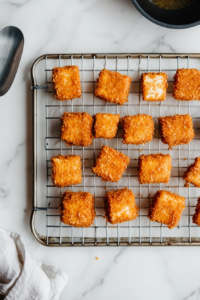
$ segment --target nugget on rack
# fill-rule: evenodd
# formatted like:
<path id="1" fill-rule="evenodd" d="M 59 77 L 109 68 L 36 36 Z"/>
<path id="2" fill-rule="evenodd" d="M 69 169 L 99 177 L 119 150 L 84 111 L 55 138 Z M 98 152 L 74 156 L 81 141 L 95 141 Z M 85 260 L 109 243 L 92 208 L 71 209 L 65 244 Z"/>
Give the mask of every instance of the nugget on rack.
<path id="1" fill-rule="evenodd" d="M 187 187 L 189 187 L 189 183 L 193 184 L 194 186 L 199 188 L 200 186 L 200 157 L 196 157 L 194 163 L 189 166 L 185 172 L 183 176 L 184 181 L 186 182 L 185 185 Z"/>
<path id="2" fill-rule="evenodd" d="M 178 69 L 174 77 L 173 96 L 176 100 L 183 100 L 181 101 L 187 100 L 191 101 L 192 100 L 200 100 L 200 71 L 196 69 Z"/>
<path id="3" fill-rule="evenodd" d="M 65 112 L 61 118 L 61 139 L 66 142 L 67 145 L 73 145 L 80 146 L 84 147 L 92 144 L 93 136 L 92 132 L 93 122 L 93 117 L 89 115 L 90 114 L 84 112 L 82 113 L 69 113 Z"/>
<path id="4" fill-rule="evenodd" d="M 99 138 L 110 139 L 114 138 L 117 132 L 118 128 L 119 120 L 120 120 L 120 116 L 119 114 L 115 115 L 113 114 L 97 113 L 95 117 L 95 118 L 94 132 L 95 138 Z"/>
<path id="5" fill-rule="evenodd" d="M 168 86 L 167 81 L 167 77 L 168 77 L 166 73 L 161 73 L 163 72 L 157 73 L 153 73 L 149 72 L 151 73 L 143 73 L 141 76 L 141 84 L 143 96 L 143 100 L 146 101 L 164 101 L 166 97 L 166 90 Z"/>
<path id="6" fill-rule="evenodd" d="M 118 182 L 120 179 L 123 173 L 126 169 L 130 161 L 130 158 L 121 152 L 118 151 L 108 146 L 103 146 L 100 151 L 98 156 L 92 169 L 92 172 L 101 177 L 103 181 L 105 181 Z"/>
<path id="7" fill-rule="evenodd" d="M 81 86 L 80 79 L 79 70 L 78 66 L 65 66 L 63 67 L 55 67 L 52 71 L 52 82 L 54 90 L 54 94 L 56 99 L 62 101 L 67 100 L 71 100 L 75 98 L 80 98 L 81 96 Z"/>
<path id="8" fill-rule="evenodd" d="M 167 225 L 169 229 L 171 229 L 177 226 L 180 220 L 182 212 L 185 208 L 185 198 L 180 196 L 177 194 L 167 191 L 163 190 L 159 190 L 154 196 L 148 213 L 148 218 L 152 221 L 160 223 Z"/>
<path id="9" fill-rule="evenodd" d="M 139 115 L 130 116 L 126 116 L 122 118 L 123 134 L 123 139 L 122 143 L 127 144 L 136 144 L 134 145 L 144 144 L 149 142 L 152 140 L 154 131 L 154 123 L 152 117 L 148 115 L 143 114 L 139 114 Z"/>
<path id="10" fill-rule="evenodd" d="M 200 196 L 197 201 L 197 203 L 194 215 L 193 216 L 193 220 L 192 218 L 193 222 L 194 223 L 199 226 L 200 226 Z"/>
<path id="11" fill-rule="evenodd" d="M 185 144 L 187 144 L 194 139 L 194 132 L 192 118 L 190 115 L 186 114 L 187 115 L 179 115 L 162 117 L 158 118 L 159 122 L 161 134 L 161 139 L 164 144 L 168 144 L 170 149 L 174 146 Z"/>
<path id="12" fill-rule="evenodd" d="M 167 184 L 168 183 L 170 179 L 171 169 L 172 168 L 171 163 L 171 156 L 168 154 L 166 155 L 159 153 L 158 154 L 142 155 L 139 157 L 138 168 L 138 179 L 140 184 L 146 184 L 163 183 Z"/>
<path id="13" fill-rule="evenodd" d="M 60 214 L 60 219 L 63 223 L 76 227 L 88 227 L 92 225 L 95 217 L 94 200 L 94 196 L 92 195 L 88 192 L 80 192 L 82 191 L 77 192 L 65 191 L 61 197 L 61 199 L 59 208 Z"/>
<path id="14" fill-rule="evenodd" d="M 112 224 L 122 223 L 128 221 L 134 220 L 138 215 L 138 211 L 139 209 L 136 204 L 135 201 L 135 196 L 131 189 L 123 188 L 123 189 L 119 189 L 115 191 L 111 191 L 107 192 L 105 198 L 104 202 L 105 206 L 105 213 L 107 221 Z"/>
<path id="15" fill-rule="evenodd" d="M 58 155 L 51 158 L 52 168 L 52 173 L 51 178 L 52 176 L 53 185 L 61 188 L 67 186 L 79 184 L 82 182 L 81 165 L 81 161 L 80 156 L 76 155 L 70 155 L 66 156 L 62 155 Z"/>
<path id="16" fill-rule="evenodd" d="M 98 78 L 96 82 L 96 88 L 94 93 L 96 97 L 109 102 L 119 104 L 121 105 L 128 101 L 127 97 L 128 98 L 131 81 L 131 77 L 124 75 L 123 75 L 118 72 L 112 71 L 106 70 L 108 69 L 103 69 L 100 73 Z"/>

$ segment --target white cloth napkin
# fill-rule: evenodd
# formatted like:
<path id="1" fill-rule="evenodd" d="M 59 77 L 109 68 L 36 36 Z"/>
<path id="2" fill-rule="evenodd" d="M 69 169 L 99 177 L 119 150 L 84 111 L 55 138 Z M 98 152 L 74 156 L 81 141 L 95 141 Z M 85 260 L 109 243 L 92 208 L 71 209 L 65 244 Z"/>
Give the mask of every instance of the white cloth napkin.
<path id="1" fill-rule="evenodd" d="M 19 234 L 3 231 L 5 230 L 0 229 L 0 300 L 4 295 L 6 300 L 55 300 L 59 299 L 60 294 L 63 288 L 66 284 L 68 280 L 67 274 L 52 266 L 33 260 L 27 250 Z"/>

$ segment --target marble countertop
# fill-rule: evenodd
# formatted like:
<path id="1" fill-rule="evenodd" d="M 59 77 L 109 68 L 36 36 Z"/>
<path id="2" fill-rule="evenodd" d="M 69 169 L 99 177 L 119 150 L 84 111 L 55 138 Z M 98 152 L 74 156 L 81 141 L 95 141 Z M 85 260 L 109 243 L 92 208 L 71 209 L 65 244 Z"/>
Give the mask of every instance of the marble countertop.
<path id="1" fill-rule="evenodd" d="M 25 38 L 25 45 L 21 63 L 15 80 L 9 92 L 0 99 L 0 133 L 1 139 L 0 172 L 0 227 L 8 230 L 15 231 L 21 234 L 33 258 L 52 264 L 66 271 L 69 277 L 69 281 L 62 293 L 60 299 L 87 299 L 126 299 L 181 300 L 185 299 L 189 300 L 200 299 L 200 278 L 199 274 L 200 264 L 200 249 L 196 247 L 172 247 L 164 248 L 146 247 L 82 248 L 48 248 L 41 245 L 32 237 L 29 224 L 31 210 L 32 188 L 32 131 L 31 82 L 30 69 L 33 62 L 37 57 L 45 53 L 108 52 L 196 52 L 200 51 L 199 27 L 183 30 L 174 30 L 163 28 L 151 23 L 139 14 L 129 0 L 59 0 L 55 1 L 49 0 L 20 0 L 6 1 L 0 0 L 0 29 L 8 25 L 14 25 L 21 29 Z"/>

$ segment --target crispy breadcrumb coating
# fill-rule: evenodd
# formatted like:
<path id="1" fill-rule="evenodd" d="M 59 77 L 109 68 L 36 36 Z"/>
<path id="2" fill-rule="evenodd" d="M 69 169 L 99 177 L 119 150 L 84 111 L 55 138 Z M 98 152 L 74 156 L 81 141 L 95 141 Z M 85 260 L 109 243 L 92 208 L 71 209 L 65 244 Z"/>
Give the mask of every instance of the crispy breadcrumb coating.
<path id="1" fill-rule="evenodd" d="M 194 163 L 189 166 L 185 172 L 183 176 L 184 181 L 186 182 L 185 186 L 188 187 L 189 187 L 189 183 L 193 184 L 194 186 L 199 188 L 200 186 L 200 157 L 196 157 Z"/>
<path id="2" fill-rule="evenodd" d="M 182 212 L 185 208 L 185 198 L 180 196 L 177 194 L 167 191 L 163 190 L 159 190 L 154 196 L 148 213 L 148 218 L 152 221 L 153 221 L 167 225 L 169 229 L 171 229 L 177 226 L 180 220 Z"/>
<path id="3" fill-rule="evenodd" d="M 164 144 L 168 144 L 170 149 L 174 146 L 185 144 L 187 144 L 194 139 L 194 132 L 192 118 L 190 115 L 186 114 L 187 115 L 179 115 L 162 117 L 158 118 L 160 127 L 161 135 L 161 139 Z"/>
<path id="4" fill-rule="evenodd" d="M 200 71 L 196 69 L 178 69 L 174 77 L 174 85 L 173 94 L 172 96 L 177 100 L 190 100 L 188 101 L 195 100 L 200 100 Z"/>
<path id="5" fill-rule="evenodd" d="M 80 156 L 76 155 L 70 155 L 66 156 L 62 155 L 58 155 L 51 158 L 52 168 L 52 176 L 51 174 L 53 185 L 58 187 L 62 187 L 79 184 L 82 182 L 81 165 L 81 160 Z"/>
<path id="6" fill-rule="evenodd" d="M 151 116 L 143 114 L 139 114 L 139 115 L 130 116 L 126 116 L 122 118 L 123 134 L 123 139 L 122 143 L 127 144 L 136 144 L 134 145 L 144 144 L 149 142 L 152 140 L 154 131 L 154 124 L 153 119 Z"/>
<path id="7" fill-rule="evenodd" d="M 95 138 L 102 138 L 109 139 L 114 138 L 117 132 L 118 128 L 119 120 L 120 120 L 120 116 L 119 114 L 115 115 L 113 114 L 97 113 L 95 117 L 95 118 L 94 132 Z"/>
<path id="8" fill-rule="evenodd" d="M 92 172 L 96 174 L 98 176 L 102 177 L 102 180 L 105 181 L 118 182 L 120 179 L 123 173 L 126 169 L 130 161 L 130 158 L 121 152 L 118 151 L 108 146 L 102 146 L 102 147 L 96 160 L 93 169 L 92 167 Z"/>
<path id="9" fill-rule="evenodd" d="M 139 157 L 138 168 L 138 179 L 140 183 L 140 184 L 157 183 L 163 183 L 167 184 L 168 183 L 170 179 L 171 169 L 172 168 L 171 163 L 171 156 L 168 154 L 166 155 L 159 153 L 158 154 L 142 155 Z"/>
<path id="10" fill-rule="evenodd" d="M 197 201 L 197 203 L 194 215 L 193 216 L 193 220 L 192 218 L 193 222 L 193 223 L 198 224 L 196 225 L 200 226 L 200 196 Z"/>
<path id="11" fill-rule="evenodd" d="M 60 205 L 59 209 L 60 213 L 60 219 L 63 223 L 76 227 L 88 227 L 92 225 L 95 217 L 94 200 L 94 196 L 92 195 L 88 192 L 80 192 L 82 191 L 77 192 L 65 191 L 61 197 Z"/>
<path id="12" fill-rule="evenodd" d="M 65 112 L 61 118 L 61 139 L 65 141 L 67 145 L 73 145 L 80 146 L 84 147 L 92 144 L 93 136 L 92 132 L 93 122 L 93 117 L 89 115 L 90 114 L 84 112 L 82 113 L 69 113 Z"/>
<path id="13" fill-rule="evenodd" d="M 120 104 L 121 105 L 128 101 L 127 97 L 128 98 L 131 81 L 131 77 L 124 75 L 123 75 L 118 72 L 112 71 L 106 70 L 108 69 L 103 69 L 100 73 L 98 78 L 96 82 L 96 88 L 94 93 L 96 97 L 108 102 Z"/>
<path id="14" fill-rule="evenodd" d="M 62 101 L 67 100 L 71 100 L 75 98 L 80 98 L 81 96 L 81 86 L 80 79 L 79 70 L 78 66 L 65 66 L 63 67 L 55 67 L 52 71 L 52 82 L 54 90 L 54 94 L 56 99 Z"/>
<path id="15" fill-rule="evenodd" d="M 137 206 L 135 202 L 135 196 L 131 189 L 123 188 L 123 189 L 119 189 L 115 191 L 111 191 L 107 192 L 104 200 L 105 208 L 105 213 L 107 221 L 112 224 L 122 223 L 128 221 L 130 221 L 134 219 L 138 216 L 138 212 L 139 208 Z"/>
<path id="16" fill-rule="evenodd" d="M 166 73 L 153 73 L 149 72 L 151 73 L 143 73 L 141 76 L 141 84 L 143 96 L 143 100 L 146 101 L 164 101 L 166 97 L 166 90 L 168 86 L 167 81 L 167 77 L 168 77 Z"/>

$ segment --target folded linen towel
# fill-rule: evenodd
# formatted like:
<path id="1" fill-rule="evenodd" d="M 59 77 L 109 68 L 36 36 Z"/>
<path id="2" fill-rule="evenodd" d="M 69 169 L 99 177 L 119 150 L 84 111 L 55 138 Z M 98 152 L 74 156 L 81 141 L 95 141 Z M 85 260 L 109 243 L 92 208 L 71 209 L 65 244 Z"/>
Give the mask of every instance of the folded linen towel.
<path id="1" fill-rule="evenodd" d="M 67 274 L 52 266 L 36 261 L 32 259 L 25 246 L 20 236 L 20 235 L 0 229 L 0 295 L 0 299 L 10 300 L 14 300 L 18 299 L 23 300 L 55 300 L 59 299 L 60 294 L 63 288 L 66 284 L 68 280 Z"/>

